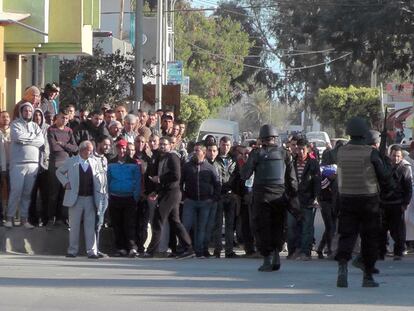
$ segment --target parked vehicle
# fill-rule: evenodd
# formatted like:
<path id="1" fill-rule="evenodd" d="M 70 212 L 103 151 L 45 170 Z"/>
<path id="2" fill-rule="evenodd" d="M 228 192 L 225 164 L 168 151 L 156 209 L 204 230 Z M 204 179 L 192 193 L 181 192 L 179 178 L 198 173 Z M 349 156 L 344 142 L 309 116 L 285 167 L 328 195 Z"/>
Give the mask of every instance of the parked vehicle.
<path id="1" fill-rule="evenodd" d="M 208 135 L 212 135 L 216 138 L 217 142 L 224 136 L 229 136 L 233 144 L 240 142 L 239 130 L 239 126 L 238 122 L 220 119 L 208 119 L 203 121 L 199 129 L 198 136 L 198 141 L 204 140 Z"/>
<path id="2" fill-rule="evenodd" d="M 326 132 L 320 131 L 317 131 L 313 132 L 309 132 L 305 134 L 308 141 L 315 140 L 321 140 L 325 142 L 326 143 L 331 143 L 329 136 Z"/>

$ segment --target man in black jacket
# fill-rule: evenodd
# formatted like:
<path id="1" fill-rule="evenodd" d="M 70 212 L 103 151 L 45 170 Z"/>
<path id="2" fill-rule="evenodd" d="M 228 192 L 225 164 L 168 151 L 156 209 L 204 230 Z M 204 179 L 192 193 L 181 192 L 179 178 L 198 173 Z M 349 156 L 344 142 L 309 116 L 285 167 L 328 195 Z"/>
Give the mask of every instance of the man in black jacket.
<path id="1" fill-rule="evenodd" d="M 99 137 L 104 136 L 110 136 L 108 131 L 103 120 L 103 111 L 98 110 L 91 113 L 91 119 L 86 121 L 82 123 L 75 129 L 74 134 L 75 140 L 78 145 L 83 141 L 88 140 L 92 142 L 95 147 L 95 142 Z"/>
<path id="2" fill-rule="evenodd" d="M 312 157 L 309 153 L 309 147 L 307 142 L 304 138 L 297 141 L 297 157 L 294 161 L 294 165 L 298 181 L 298 193 L 300 205 L 303 217 L 301 221 L 297 221 L 290 213 L 288 216 L 288 247 L 289 253 L 288 257 L 293 258 L 298 258 L 304 260 L 311 260 L 311 251 L 314 232 L 314 219 L 315 215 L 314 210 L 314 204 L 315 200 L 319 194 L 321 184 L 319 163 L 317 159 Z"/>
<path id="3" fill-rule="evenodd" d="M 391 196 L 385 198 L 381 197 L 382 225 L 382 232 L 379 258 L 384 258 L 386 251 L 387 233 L 389 230 L 394 242 L 394 260 L 401 260 L 403 255 L 405 239 L 405 232 L 404 213 L 411 199 L 412 193 L 412 182 L 411 171 L 408 162 L 404 161 L 401 147 L 395 144 L 391 149 L 392 176 L 395 182 L 395 188 Z"/>
<path id="4" fill-rule="evenodd" d="M 214 232 L 215 247 L 214 254 L 216 258 L 220 258 L 222 247 L 222 237 L 223 215 L 225 220 L 225 258 L 236 258 L 239 256 L 233 251 L 234 235 L 234 224 L 237 205 L 231 186 L 231 179 L 236 167 L 236 163 L 231 156 L 230 152 L 231 146 L 231 141 L 229 137 L 225 136 L 220 139 L 219 148 L 219 154 L 215 160 L 222 186 L 221 191 L 221 196 L 218 204 L 216 216 L 216 224 Z"/>
<path id="5" fill-rule="evenodd" d="M 194 157 L 184 165 L 181 181 L 183 191 L 185 198 L 183 209 L 183 223 L 188 233 L 194 225 L 194 246 L 197 258 L 204 258 L 204 253 L 203 246 L 205 238 L 209 214 L 213 204 L 220 199 L 220 183 L 216 168 L 205 159 L 206 153 L 206 147 L 200 142 L 195 144 L 194 153 Z"/>
<path id="6" fill-rule="evenodd" d="M 177 257 L 180 258 L 189 258 L 194 256 L 191 239 L 185 228 L 181 222 L 179 215 L 179 205 L 181 200 L 180 181 L 181 174 L 180 161 L 178 157 L 171 152 L 171 144 L 168 137 L 164 137 L 160 139 L 159 147 L 160 155 L 158 166 L 158 176 L 149 176 L 151 181 L 157 184 L 157 192 L 149 195 L 149 199 L 157 200 L 158 204 L 155 209 L 152 224 L 152 238 L 146 252 L 140 257 L 153 257 L 159 246 L 161 238 L 161 231 L 167 219 L 171 220 L 170 223 L 175 231 L 179 240 L 180 244 L 184 249 L 184 252 Z"/>

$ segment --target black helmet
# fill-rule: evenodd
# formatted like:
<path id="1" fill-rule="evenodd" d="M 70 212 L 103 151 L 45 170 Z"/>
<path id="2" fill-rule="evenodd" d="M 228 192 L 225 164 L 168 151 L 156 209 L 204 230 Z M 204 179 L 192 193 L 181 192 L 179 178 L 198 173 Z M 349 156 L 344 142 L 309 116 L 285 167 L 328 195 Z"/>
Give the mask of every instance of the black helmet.
<path id="1" fill-rule="evenodd" d="M 346 134 L 352 137 L 352 136 L 357 137 L 366 137 L 368 134 L 369 128 L 367 123 L 366 120 L 360 117 L 354 117 L 350 118 L 347 124 L 346 130 Z"/>
<path id="2" fill-rule="evenodd" d="M 375 130 L 369 130 L 367 134 L 366 141 L 366 142 L 368 145 L 372 145 L 380 143 L 381 137 L 380 139 L 381 133 Z"/>
<path id="3" fill-rule="evenodd" d="M 275 127 L 269 124 L 264 124 L 260 129 L 259 134 L 259 138 L 261 139 L 271 137 L 277 137 L 279 136 L 277 131 Z"/>

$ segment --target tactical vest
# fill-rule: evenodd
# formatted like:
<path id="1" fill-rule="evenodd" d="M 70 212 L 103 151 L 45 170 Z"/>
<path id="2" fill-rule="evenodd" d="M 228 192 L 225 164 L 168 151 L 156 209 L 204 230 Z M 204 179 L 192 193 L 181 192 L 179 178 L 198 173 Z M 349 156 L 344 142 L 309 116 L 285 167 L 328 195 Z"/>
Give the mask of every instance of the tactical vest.
<path id="1" fill-rule="evenodd" d="M 359 145 L 347 144 L 339 149 L 337 157 L 338 163 L 338 170 L 337 168 L 339 193 L 347 195 L 370 195 L 377 194 L 379 186 L 374 167 L 371 162 L 372 147 L 365 145 Z"/>
<path id="2" fill-rule="evenodd" d="M 259 151 L 258 159 L 255 172 L 255 178 L 254 183 L 258 185 L 283 185 L 285 181 L 285 176 L 286 166 L 284 160 L 284 152 L 285 152 L 282 148 L 274 146 L 262 148 Z"/>

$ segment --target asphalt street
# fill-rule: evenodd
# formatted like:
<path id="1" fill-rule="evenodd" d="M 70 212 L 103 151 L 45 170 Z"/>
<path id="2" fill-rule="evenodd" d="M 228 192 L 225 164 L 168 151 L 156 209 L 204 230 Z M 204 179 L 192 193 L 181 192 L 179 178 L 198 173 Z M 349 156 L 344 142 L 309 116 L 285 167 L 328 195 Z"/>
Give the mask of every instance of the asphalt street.
<path id="1" fill-rule="evenodd" d="M 336 263 L 332 261 L 315 259 L 310 262 L 282 260 L 282 269 L 277 272 L 257 272 L 261 259 L 148 259 L 106 258 L 98 260 L 92 260 L 81 257 L 72 259 L 61 257 L 0 254 L 0 310 L 149 310 L 153 311 L 164 310 L 172 311 L 233 310 L 332 310 L 411 310 L 414 303 L 413 291 L 414 277 L 414 257 L 406 256 L 402 262 L 395 262 L 388 258 L 377 265 L 381 270 L 381 274 L 376 277 L 380 284 L 379 288 L 361 288 L 361 272 L 351 266 L 349 275 L 350 287 L 346 289 L 335 288 L 336 274 Z"/>

